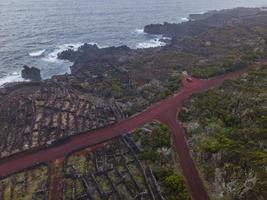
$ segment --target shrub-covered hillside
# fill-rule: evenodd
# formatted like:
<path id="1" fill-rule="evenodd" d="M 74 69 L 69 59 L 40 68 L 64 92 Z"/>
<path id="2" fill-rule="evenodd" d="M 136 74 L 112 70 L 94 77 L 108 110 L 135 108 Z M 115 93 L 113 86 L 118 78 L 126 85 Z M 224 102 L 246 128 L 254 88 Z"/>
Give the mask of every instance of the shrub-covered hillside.
<path id="1" fill-rule="evenodd" d="M 190 101 L 186 102 L 180 114 L 180 119 L 186 129 L 188 140 L 193 152 L 193 156 L 206 183 L 210 191 L 212 199 L 266 199 L 267 193 L 267 66 L 256 67 L 243 76 L 238 80 L 226 82 L 222 87 L 193 97 Z"/>

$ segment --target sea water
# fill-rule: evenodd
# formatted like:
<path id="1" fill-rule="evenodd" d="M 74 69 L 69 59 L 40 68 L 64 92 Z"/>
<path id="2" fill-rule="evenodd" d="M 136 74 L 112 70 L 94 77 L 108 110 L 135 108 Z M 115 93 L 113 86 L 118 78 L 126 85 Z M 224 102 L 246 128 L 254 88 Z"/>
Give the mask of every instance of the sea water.
<path id="1" fill-rule="evenodd" d="M 238 7 L 242 6 L 247 7 L 256 7 L 267 6 L 267 0 L 178 0 L 44 0 L 0 0 L 0 85 L 9 82 L 22 80 L 20 73 L 23 65 L 35 66 L 41 69 L 43 78 L 48 78 L 53 75 L 60 74 L 69 73 L 69 67 L 72 63 L 65 61 L 61 61 L 57 59 L 57 54 L 62 51 L 68 49 L 76 49 L 84 43 L 91 43 L 96 44 L 100 47 L 127 45 L 133 48 L 147 48 L 165 45 L 160 39 L 160 36 L 148 35 L 143 32 L 143 27 L 148 24 L 153 23 L 173 22 L 178 23 L 186 21 L 189 13 L 201 13 L 209 10 Z"/>

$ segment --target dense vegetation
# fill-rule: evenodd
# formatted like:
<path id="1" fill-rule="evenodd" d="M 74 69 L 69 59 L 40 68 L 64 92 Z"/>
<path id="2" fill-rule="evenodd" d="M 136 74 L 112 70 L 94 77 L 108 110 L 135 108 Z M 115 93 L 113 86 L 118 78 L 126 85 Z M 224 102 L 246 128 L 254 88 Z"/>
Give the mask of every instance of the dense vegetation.
<path id="1" fill-rule="evenodd" d="M 185 183 L 178 164 L 177 157 L 176 153 L 171 144 L 171 137 L 170 133 L 168 129 L 165 125 L 161 124 L 153 128 L 151 132 L 147 132 L 141 129 L 137 129 L 134 136 L 134 140 L 137 142 L 138 140 L 141 144 L 142 152 L 139 156 L 143 163 L 149 164 L 161 189 L 162 195 L 168 200 L 175 200 L 179 199 L 184 200 L 190 199 L 190 196 L 186 188 Z"/>
<path id="2" fill-rule="evenodd" d="M 131 49 L 125 46 L 100 48 L 95 45 L 84 44 L 76 51 L 68 50 L 59 54 L 59 58 L 74 61 L 70 74 L 54 76 L 37 84 L 33 83 L 0 88 L 0 131 L 0 156 L 4 157 L 22 151 L 43 145 L 51 140 L 55 140 L 88 131 L 114 123 L 144 110 L 150 105 L 163 99 L 179 90 L 180 84 L 180 75 L 182 71 L 186 71 L 195 77 L 206 78 L 243 68 L 260 59 L 266 57 L 267 12 L 261 9 L 250 9 L 239 8 L 231 10 L 224 10 L 214 15 L 210 13 L 202 16 L 198 16 L 198 20 L 170 26 L 172 33 L 177 32 L 165 47 L 145 49 Z M 173 26 L 178 28 L 172 29 Z"/>
<path id="3" fill-rule="evenodd" d="M 7 156 L 29 148 L 29 143 L 38 147 L 52 140 L 105 126 L 142 111 L 148 106 L 176 92 L 180 86 L 180 75 L 182 71 L 186 70 L 195 77 L 207 78 L 249 66 L 257 60 L 266 57 L 267 12 L 261 10 L 252 15 L 248 14 L 242 17 L 233 15 L 221 17 L 211 16 L 205 21 L 195 22 L 194 31 L 201 29 L 201 33 L 172 38 L 169 45 L 153 49 L 141 50 L 136 50 L 125 47 L 113 47 L 100 49 L 95 45 L 85 45 L 76 52 L 67 51 L 65 55 L 70 55 L 69 60 L 76 61 L 71 68 L 72 74 L 52 77 L 52 79 L 43 81 L 41 86 L 16 87 L 20 91 L 4 88 L 0 90 L 0 109 L 2 113 L 0 122 L 1 136 L 2 156 Z M 267 194 L 267 157 L 266 152 L 267 126 L 267 71 L 265 66 L 254 70 L 237 81 L 229 81 L 222 87 L 197 96 L 187 103 L 180 116 L 187 130 L 189 142 L 193 150 L 197 165 L 209 188 L 213 199 L 263 199 Z M 186 190 L 184 181 L 178 166 L 176 155 L 172 147 L 169 132 L 165 126 L 156 124 L 147 129 L 139 128 L 133 138 L 142 151 L 137 156 L 144 166 L 151 168 L 160 187 L 160 191 L 165 198 L 169 200 L 190 198 Z M 49 191 L 47 187 L 47 169 L 40 171 L 16 175 L 7 178 L 0 181 L 0 199 L 25 199 L 32 195 L 37 197 L 41 195 L 46 196 Z M 70 199 L 72 194 L 83 194 L 81 179 L 81 175 L 85 176 L 87 168 L 95 165 L 88 165 L 88 154 L 92 154 L 90 149 L 89 152 L 79 153 L 68 157 L 68 162 L 75 166 L 79 174 L 71 173 L 71 165 L 66 172 L 70 180 L 66 181 L 70 189 L 65 193 Z M 140 174 L 134 165 L 130 163 L 129 167 L 144 190 L 145 186 Z M 106 189 L 108 179 L 102 177 L 99 185 Z M 116 181 L 117 177 L 111 176 Z M 75 183 L 76 178 L 80 183 Z M 120 145 L 118 149 L 123 150 Z"/>
<path id="4" fill-rule="evenodd" d="M 180 119 L 183 121 L 187 131 L 187 135 L 194 153 L 195 158 L 202 174 L 210 187 L 210 191 L 214 199 L 264 199 L 267 195 L 267 173 L 266 169 L 267 165 L 267 66 L 256 67 L 237 81 L 229 81 L 219 88 L 196 96 L 186 103 L 180 114 Z"/>
<path id="5" fill-rule="evenodd" d="M 0 179 L 0 199 L 3 200 L 31 200 L 29 199 L 35 200 L 48 199 L 49 191 L 48 169 L 47 166 L 41 165 L 42 166 L 38 166 L 31 168 L 27 171 L 20 172 L 11 176 Z"/>
<path id="6" fill-rule="evenodd" d="M 197 20 L 179 24 L 172 24 L 156 25 L 155 29 L 163 30 L 163 34 L 167 31 L 172 38 L 168 45 L 163 47 L 147 49 L 130 49 L 123 46 L 119 47 L 99 48 L 96 46 L 87 44 L 81 47 L 76 51 L 71 50 L 63 52 L 58 56 L 62 59 L 68 59 L 75 62 L 71 68 L 72 74 L 62 78 L 66 85 L 70 83 L 83 93 L 88 93 L 93 94 L 101 98 L 112 98 L 117 104 L 125 115 L 129 116 L 141 111 L 150 105 L 172 94 L 179 89 L 179 75 L 182 71 L 186 70 L 195 77 L 202 78 L 207 78 L 249 66 L 258 59 L 266 57 L 267 12 L 260 9 L 250 9 L 238 8 L 234 9 L 220 11 L 216 14 L 205 14 Z M 158 34 L 158 30 L 153 30 L 154 34 Z"/>
<path id="7" fill-rule="evenodd" d="M 132 141 L 135 151 L 137 148 L 136 154 L 132 154 L 126 147 L 122 140 L 118 138 L 109 142 L 103 146 L 93 147 L 71 154 L 66 161 L 65 166 L 65 180 L 66 186 L 65 195 L 66 199 L 71 199 L 71 195 L 78 196 L 82 196 L 84 192 L 84 184 L 78 179 L 74 177 L 73 169 L 75 169 L 77 173 L 80 177 L 85 177 L 85 178 L 90 186 L 91 180 L 88 174 L 95 170 L 96 166 L 100 169 L 95 175 L 98 179 L 103 170 L 107 169 L 111 166 L 115 167 L 120 173 L 124 174 L 123 179 L 119 180 L 118 175 L 114 174 L 112 169 L 106 171 L 109 178 L 109 180 L 115 183 L 116 189 L 124 199 L 132 199 L 132 198 L 123 185 L 116 184 L 124 180 L 131 189 L 132 191 L 137 192 L 131 182 L 124 170 L 123 160 L 128 161 L 127 165 L 134 178 L 138 182 L 138 186 L 145 192 L 147 183 L 143 178 L 143 176 L 135 162 L 129 161 L 135 158 L 139 160 L 146 175 L 150 180 L 152 176 L 155 181 L 157 189 L 161 195 L 163 197 L 167 200 L 186 200 L 190 199 L 178 162 L 176 153 L 172 146 L 171 137 L 169 130 L 165 125 L 158 123 L 152 123 L 144 126 L 127 135 L 127 140 Z M 107 177 L 102 177 L 103 178 L 98 180 L 99 187 L 106 190 L 110 189 L 107 182 Z M 92 193 L 94 199 L 99 199 L 97 193 Z M 111 165 L 112 161 L 108 159 L 115 157 L 115 162 Z M 147 197 L 143 199 L 151 199 Z M 120 155 L 123 155 L 124 160 Z"/>

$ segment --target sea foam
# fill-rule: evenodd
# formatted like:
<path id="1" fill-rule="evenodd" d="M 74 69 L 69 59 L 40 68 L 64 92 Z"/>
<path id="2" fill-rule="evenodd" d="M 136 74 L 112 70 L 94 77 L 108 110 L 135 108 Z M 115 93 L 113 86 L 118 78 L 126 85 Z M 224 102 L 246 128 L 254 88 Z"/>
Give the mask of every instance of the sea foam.
<path id="1" fill-rule="evenodd" d="M 47 50 L 45 49 L 42 50 L 29 53 L 30 56 L 33 57 L 38 57 L 42 55 L 43 55 L 43 53 Z"/>
<path id="2" fill-rule="evenodd" d="M 142 42 L 137 44 L 136 47 L 138 49 L 153 48 L 163 46 L 167 45 L 166 44 L 166 43 L 160 40 L 162 39 L 158 38 L 154 38 L 156 39 L 152 39 L 146 42 Z"/>
<path id="3" fill-rule="evenodd" d="M 18 72 L 15 72 L 11 73 L 1 78 L 0 79 L 0 86 L 1 88 L 4 84 L 14 82 L 19 82 L 24 81 L 26 80 L 22 78 L 20 73 Z"/>
<path id="4" fill-rule="evenodd" d="M 144 34 L 144 32 L 145 34 L 144 29 L 135 29 L 135 32 L 138 34 Z"/>
<path id="5" fill-rule="evenodd" d="M 42 59 L 45 61 L 53 63 L 62 62 L 62 60 L 58 59 L 58 54 L 62 52 L 70 49 L 71 50 L 76 51 L 83 45 L 85 44 L 83 43 L 70 43 L 68 44 L 64 44 L 59 46 L 50 53 L 45 57 Z M 87 44 L 96 45 L 100 48 L 105 48 L 101 46 L 96 43 L 95 43 L 92 42 Z"/>
<path id="6" fill-rule="evenodd" d="M 182 17 L 181 20 L 183 22 L 188 22 L 190 20 L 188 18 L 184 17 Z"/>
<path id="7" fill-rule="evenodd" d="M 50 53 L 44 58 L 42 59 L 45 61 L 53 63 L 60 62 L 60 60 L 59 60 L 57 55 L 62 52 L 67 50 L 70 49 L 75 51 L 79 49 L 78 48 L 84 44 L 85 43 L 77 43 L 73 44 L 69 43 L 71 44 L 65 44 L 58 46 L 55 50 Z"/>

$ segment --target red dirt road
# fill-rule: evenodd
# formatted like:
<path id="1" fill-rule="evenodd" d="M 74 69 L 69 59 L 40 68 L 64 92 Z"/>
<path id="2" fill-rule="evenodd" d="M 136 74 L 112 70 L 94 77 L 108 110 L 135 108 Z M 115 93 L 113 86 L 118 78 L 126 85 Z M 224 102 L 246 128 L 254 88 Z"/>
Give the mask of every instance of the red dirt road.
<path id="1" fill-rule="evenodd" d="M 0 160 L 0 177 L 6 176 L 13 173 L 20 171 L 38 163 L 48 163 L 56 159 L 61 158 L 74 151 L 82 149 L 92 145 L 98 144 L 131 131 L 147 123 L 157 120 L 161 121 L 167 124 L 172 132 L 176 149 L 178 154 L 183 173 L 187 183 L 187 185 L 193 199 L 202 200 L 209 199 L 208 195 L 199 176 L 192 159 L 186 141 L 183 128 L 177 123 L 176 118 L 177 111 L 180 109 L 182 102 L 194 93 L 202 92 L 214 87 L 218 86 L 228 79 L 234 79 L 247 70 L 246 68 L 242 70 L 230 73 L 210 79 L 204 80 L 193 79 L 192 82 L 183 81 L 183 87 L 177 94 L 151 106 L 143 112 L 124 121 L 108 127 L 76 136 L 66 143 L 55 147 L 37 150 L 33 152 L 28 152 L 17 154 L 6 159 Z"/>
<path id="2" fill-rule="evenodd" d="M 179 158 L 179 162 L 182 169 L 183 174 L 186 180 L 188 190 L 192 197 L 197 200 L 205 200 L 209 199 L 209 197 L 207 193 L 205 188 L 192 159 L 190 153 L 190 151 L 187 145 L 186 140 L 184 136 L 184 130 L 182 126 L 176 121 L 176 116 L 177 112 L 169 111 L 171 112 L 166 113 L 165 115 L 161 116 L 159 120 L 167 125 L 171 131 L 173 135 L 173 137 L 174 145 L 178 154 Z"/>

